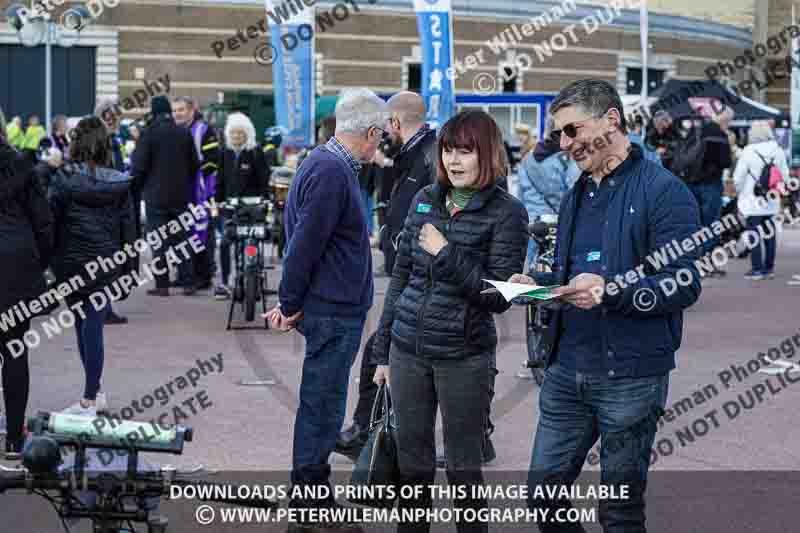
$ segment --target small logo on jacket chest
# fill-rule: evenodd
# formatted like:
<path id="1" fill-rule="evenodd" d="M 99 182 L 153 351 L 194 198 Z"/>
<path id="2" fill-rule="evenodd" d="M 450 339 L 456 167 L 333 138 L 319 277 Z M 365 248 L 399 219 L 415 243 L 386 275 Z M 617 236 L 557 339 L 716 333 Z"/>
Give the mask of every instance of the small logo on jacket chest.
<path id="1" fill-rule="evenodd" d="M 416 208 L 416 212 L 421 213 L 427 213 L 431 211 L 431 204 L 421 203 L 419 203 Z"/>

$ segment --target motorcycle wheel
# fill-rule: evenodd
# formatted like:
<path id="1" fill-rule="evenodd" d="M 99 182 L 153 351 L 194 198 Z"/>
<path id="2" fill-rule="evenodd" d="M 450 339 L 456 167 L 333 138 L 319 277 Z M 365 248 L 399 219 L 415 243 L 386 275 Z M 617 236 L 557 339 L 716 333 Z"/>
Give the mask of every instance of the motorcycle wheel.
<path id="1" fill-rule="evenodd" d="M 256 298 L 256 294 L 258 286 L 258 278 L 255 271 L 245 273 L 244 281 L 244 295 L 245 317 L 246 321 L 251 322 L 255 319 Z"/>
<path id="2" fill-rule="evenodd" d="M 530 305 L 526 311 L 526 344 L 529 361 L 536 359 L 536 353 L 540 345 L 543 341 L 543 333 L 540 329 L 536 327 L 536 315 L 539 311 L 537 306 Z M 533 378 L 537 385 L 541 386 L 544 380 L 544 368 L 540 367 L 530 368 Z"/>

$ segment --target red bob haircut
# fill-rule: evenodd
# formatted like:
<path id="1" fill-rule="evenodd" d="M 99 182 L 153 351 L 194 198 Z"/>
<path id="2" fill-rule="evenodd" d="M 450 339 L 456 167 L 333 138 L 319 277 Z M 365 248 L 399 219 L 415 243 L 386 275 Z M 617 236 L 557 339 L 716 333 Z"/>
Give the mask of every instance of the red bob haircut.
<path id="1" fill-rule="evenodd" d="M 477 188 L 482 189 L 494 184 L 497 179 L 506 176 L 508 163 L 500 129 L 490 115 L 483 111 L 476 110 L 462 111 L 451 118 L 443 125 L 438 137 L 438 166 L 437 177 L 438 181 L 448 187 L 452 187 L 443 163 L 442 154 L 444 149 L 462 149 L 470 151 L 477 150 L 479 166 L 479 174 Z"/>

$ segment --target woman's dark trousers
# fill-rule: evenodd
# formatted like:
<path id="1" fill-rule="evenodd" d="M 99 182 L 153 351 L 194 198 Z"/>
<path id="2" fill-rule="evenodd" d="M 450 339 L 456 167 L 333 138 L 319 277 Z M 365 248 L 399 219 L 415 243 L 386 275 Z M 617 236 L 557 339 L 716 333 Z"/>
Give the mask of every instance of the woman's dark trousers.
<path id="1" fill-rule="evenodd" d="M 22 441 L 26 406 L 28 401 L 30 380 L 29 376 L 28 349 L 24 342 L 22 348 L 18 349 L 18 343 L 12 343 L 15 347 L 15 353 L 22 351 L 15 358 L 7 345 L 13 338 L 23 342 L 23 335 L 29 328 L 30 321 L 27 321 L 6 332 L 0 334 L 0 353 L 2 357 L 2 374 L 3 396 L 6 411 L 7 433 L 6 437 L 7 441 L 16 443 Z"/>
<path id="2" fill-rule="evenodd" d="M 390 387 L 398 428 L 398 459 L 402 484 L 425 486 L 423 497 L 416 499 L 400 499 L 399 508 L 430 508 L 432 503 L 427 486 L 435 483 L 435 424 L 437 409 L 441 410 L 445 451 L 447 458 L 447 477 L 450 485 L 474 486 L 484 484 L 481 466 L 483 462 L 486 420 L 490 399 L 490 355 L 485 354 L 450 360 L 436 360 L 405 353 L 392 346 L 390 356 Z M 488 523 L 477 522 L 457 522 L 458 533 L 484 533 L 488 531 Z M 430 529 L 430 523 L 398 523 L 398 532 L 427 533 Z M 487 507 L 485 499 L 468 498 L 453 501 L 456 507 L 479 509 Z"/>

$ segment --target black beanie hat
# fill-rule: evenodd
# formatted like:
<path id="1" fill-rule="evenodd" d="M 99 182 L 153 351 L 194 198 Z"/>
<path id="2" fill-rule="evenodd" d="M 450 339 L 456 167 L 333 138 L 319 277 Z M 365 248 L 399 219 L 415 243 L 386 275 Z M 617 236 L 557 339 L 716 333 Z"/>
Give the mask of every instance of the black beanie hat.
<path id="1" fill-rule="evenodd" d="M 167 97 L 162 95 L 152 97 L 151 104 L 151 112 L 153 116 L 161 114 L 171 114 L 172 112 L 171 106 L 169 101 Z"/>

